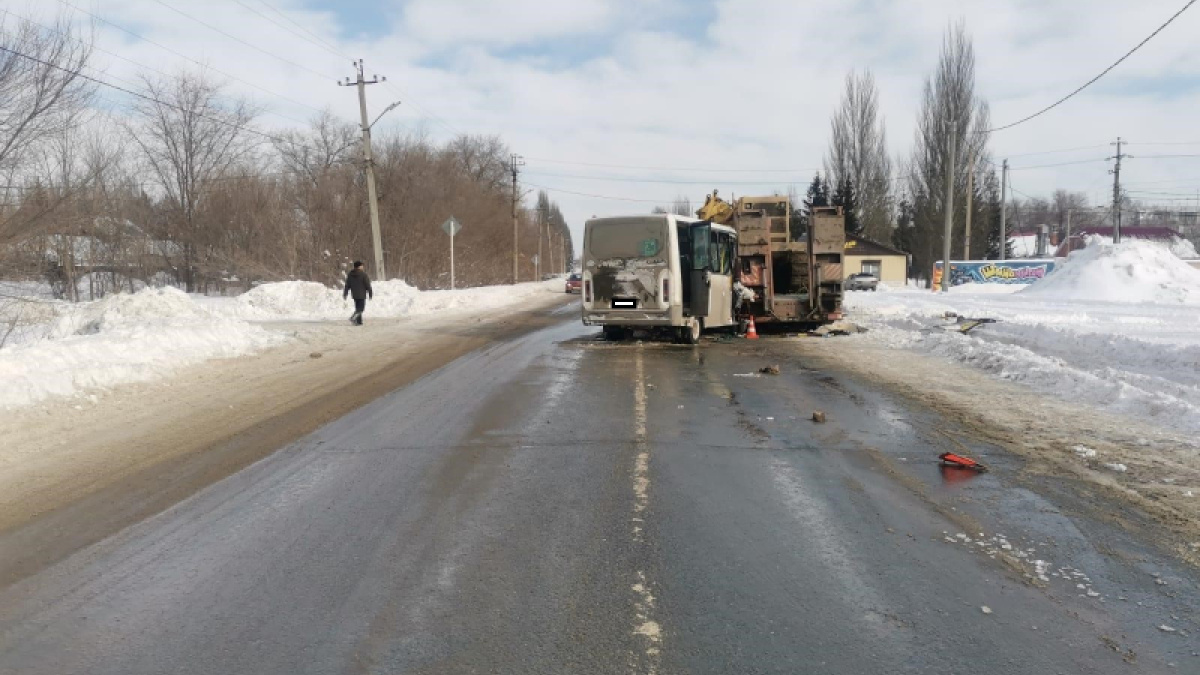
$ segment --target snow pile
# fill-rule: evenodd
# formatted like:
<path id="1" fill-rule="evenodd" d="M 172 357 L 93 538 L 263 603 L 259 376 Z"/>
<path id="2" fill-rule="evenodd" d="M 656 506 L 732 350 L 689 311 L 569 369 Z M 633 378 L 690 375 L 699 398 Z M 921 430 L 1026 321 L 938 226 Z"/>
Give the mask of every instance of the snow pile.
<path id="1" fill-rule="evenodd" d="M 181 290 L 167 288 L 144 290 L 135 294 L 116 294 L 99 301 L 77 304 L 53 303 L 54 315 L 38 332 L 28 331 L 17 341 L 0 349 L 0 409 L 31 405 L 52 396 L 71 396 L 124 383 L 159 379 L 183 367 L 208 360 L 246 354 L 280 342 L 285 338 L 243 321 L 210 315 Z"/>
<path id="2" fill-rule="evenodd" d="M 1200 259 L 1200 255 L 1195 246 L 1190 240 L 1177 237 L 1172 239 L 1169 247 L 1172 253 L 1181 259 L 1190 260 Z"/>
<path id="3" fill-rule="evenodd" d="M 494 286 L 445 291 L 421 291 L 401 280 L 373 282 L 373 298 L 368 301 L 366 318 L 400 318 L 456 309 L 485 311 L 511 305 L 534 296 L 554 292 L 562 292 L 562 280 L 504 286 Z M 313 282 L 291 281 L 261 285 L 235 298 L 210 299 L 206 301 L 209 310 L 220 315 L 251 320 L 326 320 L 347 318 L 353 310 L 352 300 L 342 298 L 342 291 Z"/>
<path id="4" fill-rule="evenodd" d="M 1022 385 L 1038 393 L 1091 405 L 1103 410 L 1135 416 L 1178 431 L 1200 432 L 1200 304 L 1153 303 L 1120 303 L 1103 300 L 1064 299 L 1057 294 L 1040 295 L 1029 292 L 1048 282 L 1044 279 L 1026 290 L 1009 294 L 992 294 L 979 284 L 960 286 L 951 294 L 902 289 L 885 294 L 848 294 L 845 301 L 848 318 L 870 329 L 868 333 L 847 338 L 898 350 L 911 351 L 960 363 Z M 938 328 L 953 325 L 954 319 L 945 318 L 947 311 L 963 317 L 999 319 L 999 323 L 983 325 L 966 334 Z"/>
<path id="5" fill-rule="evenodd" d="M 1103 301 L 1113 302 L 1200 305 L 1200 272 L 1181 260 L 1169 248 L 1157 243 L 1132 239 L 1116 244 L 1099 237 L 1091 237 L 1086 248 L 1074 252 L 1043 279 L 1023 290 L 1022 294 L 1064 300 Z"/>

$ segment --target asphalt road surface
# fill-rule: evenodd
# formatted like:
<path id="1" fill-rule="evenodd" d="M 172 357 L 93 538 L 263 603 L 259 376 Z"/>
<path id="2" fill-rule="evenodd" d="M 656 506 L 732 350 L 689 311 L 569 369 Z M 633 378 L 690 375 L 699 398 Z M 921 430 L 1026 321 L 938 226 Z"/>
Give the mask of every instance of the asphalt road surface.
<path id="1" fill-rule="evenodd" d="M 812 368 L 798 340 L 712 341 L 695 348 L 661 343 L 604 344 L 568 310 L 562 323 L 482 348 L 337 420 L 164 511 L 0 591 L 0 672 L 26 674 L 281 673 L 1199 673 L 1196 574 L 1116 525 L 1101 507 L 1050 477 L 1020 478 L 1020 460 L 957 435 L 953 423 L 836 373 Z M 988 475 L 945 472 L 933 460 L 947 448 L 974 453 L 994 466 Z M 815 409 L 827 414 L 823 424 L 809 420 Z M 778 363 L 779 375 L 756 372 Z"/>

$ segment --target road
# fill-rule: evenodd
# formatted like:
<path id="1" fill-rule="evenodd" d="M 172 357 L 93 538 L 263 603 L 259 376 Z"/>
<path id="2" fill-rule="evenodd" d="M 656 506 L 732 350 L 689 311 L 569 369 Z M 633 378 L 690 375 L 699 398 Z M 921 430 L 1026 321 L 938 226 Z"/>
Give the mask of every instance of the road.
<path id="1" fill-rule="evenodd" d="M 0 590 L 0 672 L 29 674 L 276 673 L 1199 673 L 1197 573 L 1150 546 L 1082 494 L 1045 477 L 1022 477 L 1020 459 L 965 438 L 936 414 L 804 359 L 804 340 L 710 341 L 696 348 L 659 343 L 603 344 L 567 310 L 556 325 L 493 342 L 368 403 L 163 511 Z M 967 450 L 994 468 L 985 475 L 946 473 L 933 460 L 943 449 Z M 777 363 L 779 375 L 756 372 Z"/>

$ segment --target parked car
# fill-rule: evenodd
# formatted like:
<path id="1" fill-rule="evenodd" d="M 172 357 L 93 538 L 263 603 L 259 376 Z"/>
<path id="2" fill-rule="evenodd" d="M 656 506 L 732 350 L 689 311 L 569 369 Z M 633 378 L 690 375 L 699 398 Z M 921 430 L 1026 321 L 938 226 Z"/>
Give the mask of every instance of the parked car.
<path id="1" fill-rule="evenodd" d="M 843 288 L 848 291 L 855 290 L 872 291 L 876 291 L 879 281 L 878 277 L 869 273 L 858 273 L 850 276 L 846 281 Z"/>
<path id="2" fill-rule="evenodd" d="M 566 281 L 565 288 L 565 292 L 569 294 L 572 293 L 582 293 L 582 279 L 581 274 L 576 273 L 569 276 Z"/>

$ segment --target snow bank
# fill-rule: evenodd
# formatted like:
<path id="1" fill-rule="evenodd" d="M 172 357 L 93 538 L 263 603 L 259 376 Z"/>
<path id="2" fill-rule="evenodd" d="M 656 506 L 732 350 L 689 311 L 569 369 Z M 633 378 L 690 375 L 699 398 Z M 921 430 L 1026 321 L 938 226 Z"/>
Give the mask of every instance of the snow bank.
<path id="1" fill-rule="evenodd" d="M 342 299 L 340 291 L 307 281 L 265 284 L 235 298 L 192 297 L 174 287 L 147 289 L 131 294 L 115 294 L 98 301 L 73 304 L 61 301 L 21 300 L 10 311 L 21 311 L 20 324 L 0 350 L 0 408 L 11 409 L 34 404 L 54 396 L 92 396 L 94 392 L 125 383 L 159 380 L 184 367 L 211 359 L 241 356 L 284 342 L 287 338 L 252 322 L 287 320 L 345 320 L 352 310 L 352 304 Z M 459 309 L 483 312 L 521 303 L 539 295 L 562 291 L 562 280 L 451 291 L 423 292 L 399 280 L 374 283 L 374 299 L 368 303 L 367 318 L 402 317 Z"/>
<path id="2" fill-rule="evenodd" d="M 421 291 L 399 279 L 373 283 L 374 297 L 368 301 L 366 318 L 400 318 L 456 309 L 489 310 L 511 305 L 538 295 L 562 291 L 562 280 L 504 286 L 494 286 L 444 291 Z M 354 310 L 352 301 L 343 299 L 341 290 L 311 282 L 291 281 L 261 285 L 235 298 L 210 299 L 205 302 L 209 310 L 219 315 L 259 321 L 280 320 L 321 320 L 344 319 Z"/>
<path id="3" fill-rule="evenodd" d="M 1189 240 L 1177 237 L 1172 240 L 1169 246 L 1172 253 L 1181 259 L 1190 260 L 1200 259 L 1200 254 L 1193 243 Z"/>
<path id="4" fill-rule="evenodd" d="M 27 333 L 23 339 L 0 350 L 0 408 L 29 406 L 52 396 L 72 396 L 129 382 L 142 382 L 161 378 L 181 368 L 210 359 L 239 356 L 282 342 L 284 338 L 241 320 L 212 316 L 181 290 L 166 288 L 110 296 L 100 301 L 78 304 L 54 303 L 54 315 L 37 334 Z"/>
<path id="5" fill-rule="evenodd" d="M 1167 247 L 1158 243 L 1132 239 L 1116 244 L 1099 237 L 1091 237 L 1086 248 L 1074 252 L 1043 279 L 1021 291 L 1025 295 L 1063 300 L 1102 301 L 1111 302 L 1200 305 L 1200 272 L 1184 262 Z"/>
<path id="6" fill-rule="evenodd" d="M 850 338 L 901 351 L 912 351 L 960 363 L 1030 388 L 1032 405 L 1042 395 L 1081 402 L 1103 410 L 1135 416 L 1177 431 L 1200 433 L 1200 305 L 1146 302 L 1137 304 L 1064 298 L 1056 294 L 1040 295 L 1025 290 L 1009 294 L 989 294 L 982 285 L 967 285 L 950 295 L 902 288 L 886 294 L 848 294 L 845 301 L 848 318 L 871 329 L 868 333 Z M 938 328 L 953 322 L 944 318 L 946 311 L 967 317 L 988 317 L 1000 320 L 963 334 Z M 1029 288 L 1040 287 L 1044 280 Z"/>

